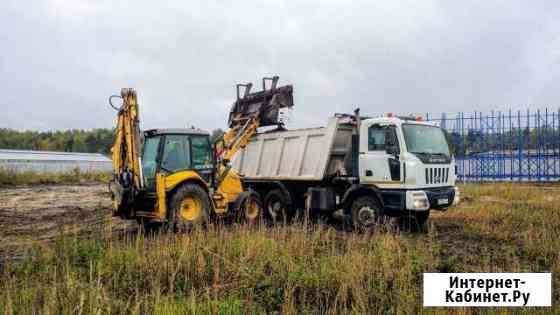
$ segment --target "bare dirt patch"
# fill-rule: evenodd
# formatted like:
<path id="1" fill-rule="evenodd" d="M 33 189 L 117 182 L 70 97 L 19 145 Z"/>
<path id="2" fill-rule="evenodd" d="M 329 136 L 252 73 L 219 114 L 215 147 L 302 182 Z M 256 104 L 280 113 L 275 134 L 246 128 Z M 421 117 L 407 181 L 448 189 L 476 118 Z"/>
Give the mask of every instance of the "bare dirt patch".
<path id="1" fill-rule="evenodd" d="M 36 241 L 49 241 L 64 232 L 77 233 L 81 235 L 86 235 L 99 230 L 100 225 L 108 226 L 111 233 L 124 232 L 135 228 L 135 224 L 112 217 L 110 207 L 110 197 L 107 191 L 107 186 L 100 184 L 90 185 L 56 186 L 40 186 L 0 189 L 0 249 L 0 256 L 8 257 L 21 255 L 28 247 Z"/>

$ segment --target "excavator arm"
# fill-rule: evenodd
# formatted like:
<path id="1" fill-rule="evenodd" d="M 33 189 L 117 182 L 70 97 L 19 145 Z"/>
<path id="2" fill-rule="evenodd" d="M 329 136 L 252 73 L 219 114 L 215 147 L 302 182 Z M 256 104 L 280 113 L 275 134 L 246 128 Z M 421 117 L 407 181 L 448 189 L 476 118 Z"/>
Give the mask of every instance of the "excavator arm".
<path id="1" fill-rule="evenodd" d="M 136 93 L 134 89 L 125 88 L 121 90 L 121 95 L 114 95 L 109 98 L 110 105 L 118 111 L 114 143 L 111 149 L 113 165 L 113 178 L 110 184 L 113 200 L 113 207 L 119 214 L 124 214 L 129 210 L 135 196 L 139 190 L 143 188 L 143 180 L 140 154 L 141 146 L 141 133 L 139 123 L 139 113 Z M 113 105 L 112 100 L 118 98 L 122 99 L 122 105 L 119 107 Z"/>

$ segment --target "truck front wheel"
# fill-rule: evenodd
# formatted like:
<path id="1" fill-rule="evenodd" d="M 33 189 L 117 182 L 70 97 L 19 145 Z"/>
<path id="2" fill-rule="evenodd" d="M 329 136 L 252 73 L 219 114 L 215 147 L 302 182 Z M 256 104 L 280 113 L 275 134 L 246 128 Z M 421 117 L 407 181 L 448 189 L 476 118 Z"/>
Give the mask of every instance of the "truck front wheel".
<path id="1" fill-rule="evenodd" d="M 208 213 L 210 209 L 209 197 L 206 191 L 196 184 L 186 184 L 179 188 L 174 194 L 171 200 L 168 216 L 168 227 L 175 232 L 186 232 L 191 230 L 196 227 L 206 224 L 208 220 Z"/>
<path id="2" fill-rule="evenodd" d="M 414 218 L 418 226 L 424 226 L 426 225 L 429 218 L 430 212 L 430 210 L 426 210 L 428 211 L 423 211 L 417 212 L 414 214 Z"/>
<path id="3" fill-rule="evenodd" d="M 370 196 L 362 196 L 354 200 L 351 206 L 351 215 L 352 221 L 354 228 L 362 230 L 372 230 L 374 226 L 382 222 L 383 217 L 383 213 L 382 208 L 374 197 Z"/>
<path id="4" fill-rule="evenodd" d="M 430 209 L 425 211 L 411 211 L 406 215 L 400 218 L 399 222 L 402 228 L 406 230 L 419 231 L 427 231 L 428 224 L 427 223 L 430 213 Z"/>

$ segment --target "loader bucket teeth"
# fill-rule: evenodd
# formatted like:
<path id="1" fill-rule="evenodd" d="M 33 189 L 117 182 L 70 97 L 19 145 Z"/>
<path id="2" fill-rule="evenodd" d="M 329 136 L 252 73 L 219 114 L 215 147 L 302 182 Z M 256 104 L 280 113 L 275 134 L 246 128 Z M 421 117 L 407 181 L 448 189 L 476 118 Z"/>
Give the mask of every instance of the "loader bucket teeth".
<path id="1" fill-rule="evenodd" d="M 251 83 L 237 85 L 237 100 L 233 103 L 228 122 L 230 128 L 241 125 L 250 118 L 257 118 L 260 127 L 278 125 L 282 124 L 279 120 L 279 113 L 281 108 L 289 108 L 294 105 L 293 98 L 293 89 L 291 85 L 276 87 L 278 77 L 263 78 L 263 90 L 258 92 L 250 93 L 252 85 Z M 266 81 L 273 81 L 267 90 Z M 245 87 L 244 93 L 240 93 L 239 89 Z"/>

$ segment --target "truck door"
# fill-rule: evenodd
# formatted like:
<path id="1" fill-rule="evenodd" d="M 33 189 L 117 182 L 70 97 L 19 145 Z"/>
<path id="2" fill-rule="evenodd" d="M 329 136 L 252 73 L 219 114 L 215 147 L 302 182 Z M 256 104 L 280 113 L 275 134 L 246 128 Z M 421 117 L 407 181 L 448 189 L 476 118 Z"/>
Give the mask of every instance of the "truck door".
<path id="1" fill-rule="evenodd" d="M 364 183 L 371 182 L 388 182 L 400 180 L 400 172 L 398 156 L 400 152 L 399 142 L 397 137 L 395 125 L 374 123 L 372 124 L 366 124 L 362 125 L 360 136 L 360 145 L 359 166 L 360 182 Z"/>

